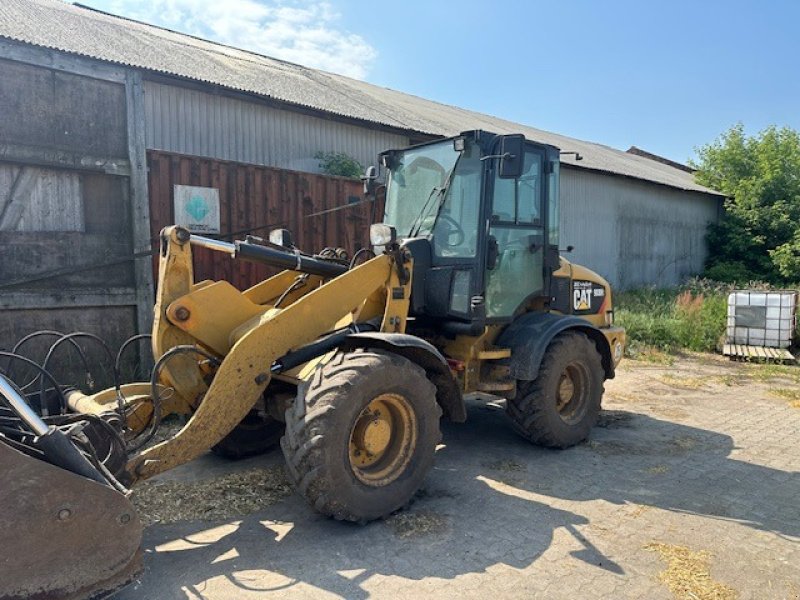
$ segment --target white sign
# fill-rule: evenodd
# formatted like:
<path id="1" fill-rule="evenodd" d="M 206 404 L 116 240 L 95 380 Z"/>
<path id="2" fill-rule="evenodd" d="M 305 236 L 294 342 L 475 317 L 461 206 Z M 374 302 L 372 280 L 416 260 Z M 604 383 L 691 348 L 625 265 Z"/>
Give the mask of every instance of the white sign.
<path id="1" fill-rule="evenodd" d="M 190 231 L 200 233 L 220 233 L 220 214 L 219 191 L 215 188 L 174 185 L 174 216 L 175 224 L 184 227 Z"/>

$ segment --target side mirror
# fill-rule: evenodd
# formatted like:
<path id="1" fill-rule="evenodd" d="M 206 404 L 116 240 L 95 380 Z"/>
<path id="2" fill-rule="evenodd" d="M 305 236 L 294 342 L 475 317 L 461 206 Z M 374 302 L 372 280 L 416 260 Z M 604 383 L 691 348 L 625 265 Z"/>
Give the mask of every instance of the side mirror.
<path id="1" fill-rule="evenodd" d="M 524 155 L 524 146 L 525 138 L 520 134 L 505 135 L 501 139 L 499 155 L 500 153 L 499 178 L 517 178 L 522 174 Z"/>
<path id="2" fill-rule="evenodd" d="M 487 249 L 487 257 L 486 266 L 487 270 L 493 270 L 497 266 L 497 262 L 499 254 L 499 246 L 497 240 L 494 236 L 489 236 L 488 240 Z"/>
<path id="3" fill-rule="evenodd" d="M 363 191 L 365 198 L 374 199 L 376 189 L 377 171 L 376 166 L 370 166 L 366 168 L 364 175 L 361 178 L 363 185 Z"/>

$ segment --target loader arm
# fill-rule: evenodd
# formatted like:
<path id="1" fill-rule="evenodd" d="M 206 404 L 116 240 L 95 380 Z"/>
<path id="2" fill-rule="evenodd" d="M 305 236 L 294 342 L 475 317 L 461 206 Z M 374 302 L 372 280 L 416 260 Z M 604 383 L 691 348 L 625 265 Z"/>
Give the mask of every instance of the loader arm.
<path id="1" fill-rule="evenodd" d="M 229 332 L 230 350 L 224 355 L 207 391 L 203 390 L 202 372 L 191 358 L 169 369 L 167 379 L 175 388 L 178 395 L 197 406 L 187 424 L 172 438 L 145 450 L 129 460 L 126 469 L 130 482 L 148 478 L 194 459 L 215 445 L 239 423 L 255 405 L 271 378 L 271 365 L 289 352 L 313 341 L 338 326 L 380 318 L 382 331 L 404 332 L 411 286 L 410 279 L 400 284 L 392 255 L 383 254 L 328 280 L 283 308 L 256 304 L 238 292 L 239 307 L 248 305 L 250 310 L 240 309 L 246 320 Z M 191 243 L 182 229 L 172 227 L 164 230 L 153 344 L 156 359 L 176 344 L 198 343 L 198 339 L 186 331 L 193 329 L 198 332 L 221 318 L 220 312 L 229 308 L 210 302 L 191 302 L 193 289 L 199 294 L 213 286 L 195 286 L 191 278 Z M 182 321 L 175 315 L 176 301 L 191 303 L 190 317 Z M 219 282 L 222 295 L 230 293 L 224 282 Z"/>

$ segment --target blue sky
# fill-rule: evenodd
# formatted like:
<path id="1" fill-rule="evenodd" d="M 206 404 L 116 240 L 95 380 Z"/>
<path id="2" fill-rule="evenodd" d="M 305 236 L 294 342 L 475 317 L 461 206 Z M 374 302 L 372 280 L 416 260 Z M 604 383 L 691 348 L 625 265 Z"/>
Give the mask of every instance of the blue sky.
<path id="1" fill-rule="evenodd" d="M 547 130 L 624 149 L 632 145 L 684 162 L 697 146 L 709 142 L 739 120 L 751 134 L 771 124 L 800 127 L 800 0 L 740 1 L 565 1 L 408 0 L 381 2 L 354 0 L 81 0 L 84 4 L 292 61 L 340 73 L 427 98 L 492 114 Z"/>

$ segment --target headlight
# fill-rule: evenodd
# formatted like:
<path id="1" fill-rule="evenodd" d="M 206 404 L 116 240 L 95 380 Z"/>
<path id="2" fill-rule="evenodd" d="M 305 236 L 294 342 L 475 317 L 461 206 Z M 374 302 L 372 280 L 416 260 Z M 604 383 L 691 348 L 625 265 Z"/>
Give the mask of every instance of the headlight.
<path id="1" fill-rule="evenodd" d="M 614 360 L 615 364 L 619 362 L 623 356 L 623 352 L 624 348 L 621 342 L 615 339 L 614 342 Z"/>
<path id="2" fill-rule="evenodd" d="M 286 229 L 274 229 L 269 232 L 269 241 L 273 244 L 283 247 L 287 248 L 291 248 L 293 244 L 290 232 Z"/>
<path id="3" fill-rule="evenodd" d="M 394 227 L 381 223 L 380 223 L 370 225 L 370 241 L 373 246 L 386 246 L 396 242 L 396 231 Z"/>

